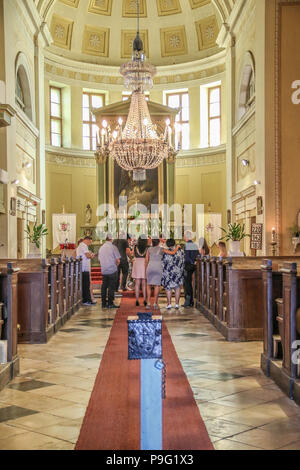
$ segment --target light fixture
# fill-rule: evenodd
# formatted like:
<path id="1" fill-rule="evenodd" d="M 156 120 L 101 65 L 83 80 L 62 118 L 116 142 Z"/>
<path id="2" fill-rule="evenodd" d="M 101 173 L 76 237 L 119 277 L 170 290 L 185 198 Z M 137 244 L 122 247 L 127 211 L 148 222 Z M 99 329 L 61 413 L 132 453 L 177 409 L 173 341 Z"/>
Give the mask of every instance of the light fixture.
<path id="1" fill-rule="evenodd" d="M 32 163 L 28 161 L 29 162 L 23 163 L 22 167 L 28 169 L 32 167 Z"/>
<path id="2" fill-rule="evenodd" d="M 140 19 L 140 0 L 137 0 L 137 34 L 133 44 L 133 53 L 131 61 L 120 66 L 120 72 L 124 79 L 124 84 L 125 88 L 132 91 L 131 102 L 126 124 L 124 128 L 122 126 L 123 120 L 119 118 L 117 127 L 113 132 L 105 119 L 102 123 L 101 137 L 98 137 L 97 148 L 97 152 L 100 157 L 106 157 L 111 156 L 117 163 L 122 168 L 128 171 L 133 171 L 133 179 L 136 181 L 144 181 L 146 178 L 146 170 L 156 168 L 161 164 L 163 160 L 169 157 L 176 157 L 179 150 L 179 143 L 177 150 L 172 143 L 176 141 L 172 138 L 171 120 L 167 120 L 165 130 L 163 134 L 159 136 L 157 130 L 157 126 L 152 123 L 145 95 L 145 92 L 150 90 L 153 86 L 153 78 L 156 73 L 156 68 L 151 64 L 146 61 L 143 43 L 140 37 L 139 23 Z"/>
<path id="3" fill-rule="evenodd" d="M 256 180 L 254 181 L 254 185 L 259 185 L 262 183 L 260 181 Z"/>
<path id="4" fill-rule="evenodd" d="M 11 180 L 11 184 L 16 185 L 20 184 L 19 183 L 19 179 L 16 178 L 16 180 L 15 178 L 12 182 Z"/>
<path id="5" fill-rule="evenodd" d="M 249 160 L 245 159 L 243 159 L 242 162 L 243 166 L 247 167 L 248 165 L 249 167 L 249 162 L 250 164 Z"/>

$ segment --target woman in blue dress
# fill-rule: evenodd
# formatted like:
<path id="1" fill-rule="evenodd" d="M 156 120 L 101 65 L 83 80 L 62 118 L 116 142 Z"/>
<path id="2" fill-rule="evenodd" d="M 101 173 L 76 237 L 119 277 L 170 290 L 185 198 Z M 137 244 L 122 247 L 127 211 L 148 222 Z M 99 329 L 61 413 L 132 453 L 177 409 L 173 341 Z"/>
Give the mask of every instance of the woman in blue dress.
<path id="1" fill-rule="evenodd" d="M 165 288 L 168 302 L 167 308 L 168 310 L 172 308 L 172 290 L 175 290 L 175 308 L 179 309 L 180 296 L 184 278 L 184 254 L 180 246 L 176 246 L 176 243 L 174 239 L 170 239 L 166 241 L 167 249 L 163 252 L 162 261 L 162 286 Z"/>

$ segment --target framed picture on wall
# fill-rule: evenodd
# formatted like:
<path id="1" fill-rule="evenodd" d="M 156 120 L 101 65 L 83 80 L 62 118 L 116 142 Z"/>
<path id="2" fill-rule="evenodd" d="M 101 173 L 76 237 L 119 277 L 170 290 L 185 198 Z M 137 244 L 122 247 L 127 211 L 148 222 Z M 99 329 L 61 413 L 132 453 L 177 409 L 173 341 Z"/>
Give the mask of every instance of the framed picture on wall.
<path id="1" fill-rule="evenodd" d="M 15 197 L 11 197 L 10 202 L 10 215 L 15 216 L 16 214 L 16 202 L 17 202 Z"/>
<path id="2" fill-rule="evenodd" d="M 263 199 L 261 196 L 257 198 L 257 215 L 262 215 L 263 213 Z"/>

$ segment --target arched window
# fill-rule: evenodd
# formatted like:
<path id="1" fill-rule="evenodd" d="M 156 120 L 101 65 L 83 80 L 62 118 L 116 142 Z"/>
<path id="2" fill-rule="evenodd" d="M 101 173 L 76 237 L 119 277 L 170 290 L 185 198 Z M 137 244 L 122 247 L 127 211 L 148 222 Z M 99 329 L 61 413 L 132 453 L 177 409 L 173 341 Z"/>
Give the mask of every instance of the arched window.
<path id="1" fill-rule="evenodd" d="M 25 111 L 24 95 L 23 93 L 22 86 L 19 74 L 19 72 L 17 73 L 16 82 L 16 101 L 23 111 Z"/>
<path id="2" fill-rule="evenodd" d="M 16 74 L 15 97 L 16 103 L 19 108 L 24 112 L 31 121 L 33 120 L 33 116 L 32 97 L 30 81 L 30 71 L 27 61 L 26 57 L 23 53 L 19 53 L 17 57 L 16 64 Z"/>
<path id="3" fill-rule="evenodd" d="M 239 89 L 238 106 L 238 110 L 237 117 L 239 121 L 244 115 L 251 107 L 255 99 L 255 65 L 254 58 L 251 52 L 249 50 L 245 55 L 242 70 Z"/>

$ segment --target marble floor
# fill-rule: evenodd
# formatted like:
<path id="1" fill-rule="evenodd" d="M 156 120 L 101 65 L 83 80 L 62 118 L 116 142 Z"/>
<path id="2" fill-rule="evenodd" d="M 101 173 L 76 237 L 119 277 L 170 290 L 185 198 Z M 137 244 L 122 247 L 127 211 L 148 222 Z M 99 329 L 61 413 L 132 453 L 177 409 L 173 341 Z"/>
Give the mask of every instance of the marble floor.
<path id="1" fill-rule="evenodd" d="M 300 408 L 287 398 L 273 382 L 262 374 L 259 367 L 262 344 L 258 342 L 250 343 L 228 343 L 196 309 L 184 309 L 169 312 L 161 309 L 178 354 L 189 380 L 202 416 L 216 450 L 300 449 Z M 98 307 L 82 308 L 51 340 L 47 345 L 20 345 L 21 374 L 0 393 L 0 450 L 52 450 L 70 450 L 74 448 L 114 317 L 114 311 L 103 311 Z"/>

